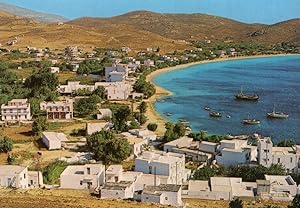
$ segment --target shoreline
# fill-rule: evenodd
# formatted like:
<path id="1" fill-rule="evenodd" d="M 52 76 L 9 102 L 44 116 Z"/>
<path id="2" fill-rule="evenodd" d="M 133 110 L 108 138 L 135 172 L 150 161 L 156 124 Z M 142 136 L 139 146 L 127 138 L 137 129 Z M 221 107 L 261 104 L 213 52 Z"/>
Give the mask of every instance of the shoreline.
<path id="1" fill-rule="evenodd" d="M 159 99 L 163 97 L 169 96 L 173 95 L 171 94 L 173 93 L 155 83 L 154 80 L 159 75 L 173 71 L 187 69 L 190 67 L 197 65 L 213 63 L 221 62 L 226 61 L 230 61 L 252 59 L 261 58 L 276 57 L 295 56 L 300 55 L 300 54 L 276 54 L 272 55 L 265 55 L 245 56 L 231 57 L 223 58 L 219 58 L 211 60 L 206 60 L 195 62 L 165 68 L 159 69 L 150 73 L 151 74 L 147 75 L 146 80 L 147 81 L 151 82 L 155 87 L 156 88 L 156 92 L 152 97 L 147 100 L 148 105 L 148 109 L 146 113 L 147 118 L 148 116 L 149 122 L 147 123 L 157 123 L 158 127 L 156 133 L 160 136 L 164 135 L 165 129 L 165 125 L 168 121 L 161 116 L 156 110 L 154 106 L 154 103 Z"/>

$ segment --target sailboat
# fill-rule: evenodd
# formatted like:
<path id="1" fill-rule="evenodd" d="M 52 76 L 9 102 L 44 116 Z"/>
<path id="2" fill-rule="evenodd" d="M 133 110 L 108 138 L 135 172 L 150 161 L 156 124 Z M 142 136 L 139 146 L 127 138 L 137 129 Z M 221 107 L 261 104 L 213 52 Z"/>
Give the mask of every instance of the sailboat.
<path id="1" fill-rule="evenodd" d="M 237 100 L 242 100 L 253 101 L 257 101 L 259 98 L 260 97 L 256 94 L 245 94 L 243 93 L 243 89 L 241 86 L 241 90 L 240 93 L 239 93 L 236 95 L 235 96 Z"/>
<path id="2" fill-rule="evenodd" d="M 272 118 L 285 119 L 289 117 L 290 116 L 286 113 L 280 112 L 276 112 L 275 107 L 275 106 L 274 104 L 273 111 L 274 112 L 271 112 L 267 113 L 267 117 Z"/>

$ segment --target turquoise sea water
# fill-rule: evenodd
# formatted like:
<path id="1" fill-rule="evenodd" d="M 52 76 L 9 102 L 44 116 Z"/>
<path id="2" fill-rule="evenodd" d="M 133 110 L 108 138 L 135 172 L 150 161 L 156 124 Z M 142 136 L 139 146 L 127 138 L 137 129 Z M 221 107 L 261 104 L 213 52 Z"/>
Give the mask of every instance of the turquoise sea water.
<path id="1" fill-rule="evenodd" d="M 172 96 L 155 103 L 154 106 L 161 116 L 170 121 L 175 122 L 182 118 L 189 121 L 194 131 L 202 130 L 206 130 L 210 133 L 219 134 L 246 134 L 259 133 L 265 136 L 271 136 L 275 142 L 285 138 L 294 139 L 300 142 L 300 56 L 284 56 L 278 57 L 259 58 L 219 62 L 193 66 L 182 70 L 173 71 L 159 75 L 154 80 L 155 83 L 172 92 Z M 254 93 L 259 94 L 260 98 L 258 102 L 235 101 L 234 97 L 240 90 L 243 85 L 244 92 L 252 94 Z M 275 104 L 276 111 L 287 112 L 291 116 L 287 119 L 279 120 L 271 120 L 266 117 L 266 113 L 272 111 Z M 246 126 L 241 123 L 242 119 L 249 117 L 261 120 L 261 124 L 253 126 Z M 223 113 L 223 117 L 219 119 L 209 117 L 209 112 L 204 110 L 207 105 L 213 110 Z M 165 116 L 166 111 L 173 114 L 170 116 Z M 231 118 L 225 116 L 230 114 Z"/>

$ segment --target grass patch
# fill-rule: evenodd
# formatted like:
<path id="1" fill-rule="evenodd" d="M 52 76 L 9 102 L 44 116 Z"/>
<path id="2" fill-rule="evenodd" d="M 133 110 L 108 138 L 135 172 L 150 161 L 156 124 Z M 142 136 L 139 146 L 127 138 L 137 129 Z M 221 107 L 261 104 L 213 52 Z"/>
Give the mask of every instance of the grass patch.
<path id="1" fill-rule="evenodd" d="M 43 179 L 45 184 L 51 184 L 51 185 L 55 184 L 59 184 L 59 178 L 61 174 L 65 169 L 68 165 L 66 162 L 60 161 L 56 161 L 50 164 L 42 171 L 43 175 Z"/>

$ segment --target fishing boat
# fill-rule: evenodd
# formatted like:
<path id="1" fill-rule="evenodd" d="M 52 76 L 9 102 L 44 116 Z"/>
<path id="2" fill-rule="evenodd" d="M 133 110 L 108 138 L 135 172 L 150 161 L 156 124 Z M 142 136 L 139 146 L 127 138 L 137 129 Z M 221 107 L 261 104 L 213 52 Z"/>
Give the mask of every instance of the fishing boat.
<path id="1" fill-rule="evenodd" d="M 210 117 L 214 117 L 218 118 L 222 117 L 222 113 L 218 112 L 210 112 L 209 116 L 210 114 Z"/>
<path id="2" fill-rule="evenodd" d="M 231 118 L 231 116 L 230 115 L 226 115 L 226 118 Z"/>
<path id="3" fill-rule="evenodd" d="M 243 124 L 248 125 L 257 125 L 261 123 L 261 121 L 256 119 L 251 119 L 247 118 L 249 119 L 244 119 L 242 122 Z"/>
<path id="4" fill-rule="evenodd" d="M 241 100 L 252 101 L 257 101 L 259 98 L 260 97 L 256 94 L 245 94 L 243 93 L 243 89 L 241 86 L 241 90 L 240 93 L 239 93 L 236 95 L 235 96 L 237 100 Z"/>
<path id="5" fill-rule="evenodd" d="M 289 117 L 290 116 L 286 113 L 282 112 L 276 112 L 275 107 L 274 105 L 273 110 L 273 112 L 271 112 L 267 113 L 267 117 L 269 118 L 280 119 L 285 119 Z"/>

